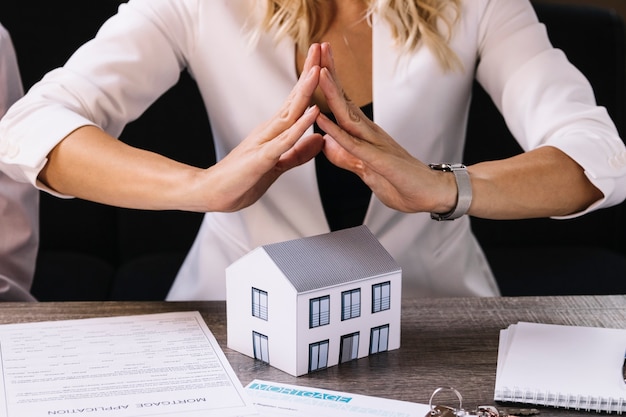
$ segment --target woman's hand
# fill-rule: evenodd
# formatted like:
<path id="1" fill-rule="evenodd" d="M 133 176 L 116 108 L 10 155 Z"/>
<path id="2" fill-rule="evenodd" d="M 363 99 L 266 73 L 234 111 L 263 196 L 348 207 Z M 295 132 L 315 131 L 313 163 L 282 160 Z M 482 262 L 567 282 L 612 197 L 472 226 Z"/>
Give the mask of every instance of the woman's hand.
<path id="1" fill-rule="evenodd" d="M 317 106 L 310 106 L 312 96 L 319 83 L 321 49 L 319 44 L 314 44 L 310 48 L 299 80 L 279 111 L 268 121 L 256 129 L 223 159 L 206 171 L 212 198 L 209 204 L 210 211 L 235 211 L 251 205 L 260 197 L 281 174 L 312 159 L 322 150 L 323 138 L 318 134 L 301 137 L 314 122 L 320 113 Z"/>
<path id="2" fill-rule="evenodd" d="M 366 117 L 357 106 L 346 97 L 335 75 L 335 69 L 329 44 L 321 44 L 321 70 L 319 84 L 329 107 L 337 120 L 337 125 L 321 113 L 316 120 L 321 129 L 327 133 L 323 150 L 329 160 L 337 166 L 354 172 L 366 183 L 383 203 L 394 209 L 405 212 L 449 212 L 456 204 L 456 185 L 453 175 L 432 170 L 425 164 L 413 157 L 377 125 Z"/>

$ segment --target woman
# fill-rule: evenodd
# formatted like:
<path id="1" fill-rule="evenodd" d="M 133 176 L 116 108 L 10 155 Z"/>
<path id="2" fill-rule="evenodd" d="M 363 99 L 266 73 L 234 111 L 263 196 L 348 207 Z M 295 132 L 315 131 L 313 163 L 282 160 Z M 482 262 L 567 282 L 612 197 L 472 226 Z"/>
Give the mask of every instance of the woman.
<path id="1" fill-rule="evenodd" d="M 224 267 L 261 244 L 317 234 L 364 222 L 403 268 L 403 293 L 408 296 L 498 295 L 498 288 L 464 214 L 498 219 L 549 216 L 573 216 L 621 202 L 626 196 L 625 148 L 605 110 L 596 106 L 589 84 L 550 43 L 527 0 L 331 1 L 270 1 L 132 0 L 60 69 L 51 72 L 18 103 L 0 126 L 0 141 L 16 152 L 1 157 L 2 168 L 16 178 L 30 181 L 48 191 L 126 207 L 206 211 L 202 228 L 169 294 L 169 299 L 224 299 Z M 116 140 L 124 125 L 135 118 L 176 81 L 184 67 L 195 77 L 210 116 L 219 163 L 207 169 L 194 168 L 126 145 Z M 460 166 L 471 87 L 475 77 L 487 89 L 526 152 L 516 157 L 464 167 Z"/>

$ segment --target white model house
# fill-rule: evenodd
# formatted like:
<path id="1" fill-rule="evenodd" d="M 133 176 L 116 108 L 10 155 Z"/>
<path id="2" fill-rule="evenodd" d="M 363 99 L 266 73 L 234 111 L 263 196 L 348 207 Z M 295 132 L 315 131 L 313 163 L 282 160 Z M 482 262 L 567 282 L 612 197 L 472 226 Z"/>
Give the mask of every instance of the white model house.
<path id="1" fill-rule="evenodd" d="M 265 362 L 291 375 L 298 376 L 376 353 L 400 348 L 401 268 L 365 225 L 326 234 L 261 246 L 239 259 L 226 269 L 227 295 L 227 347 Z"/>

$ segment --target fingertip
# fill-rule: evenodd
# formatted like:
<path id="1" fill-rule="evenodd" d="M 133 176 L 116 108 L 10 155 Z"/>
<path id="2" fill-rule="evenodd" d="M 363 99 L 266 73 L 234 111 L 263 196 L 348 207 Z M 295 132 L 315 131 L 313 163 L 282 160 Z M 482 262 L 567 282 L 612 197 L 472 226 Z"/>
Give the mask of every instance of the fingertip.
<path id="1" fill-rule="evenodd" d="M 331 134 L 325 134 L 323 137 L 324 141 L 322 150 L 327 157 L 329 157 L 329 160 L 333 158 L 330 158 L 334 150 L 339 149 L 340 149 L 340 146 Z"/>
<path id="2" fill-rule="evenodd" d="M 320 50 L 322 65 L 322 66 L 327 67 L 333 71 L 334 71 L 334 59 L 331 46 L 330 43 L 326 42 L 321 45 Z"/>
<path id="3" fill-rule="evenodd" d="M 310 106 L 305 110 L 305 114 L 310 114 L 319 111 L 319 107 L 315 104 L 314 104 Z"/>
<path id="4" fill-rule="evenodd" d="M 322 67 L 319 74 L 318 86 L 319 86 L 326 97 L 327 101 L 332 97 L 338 94 L 341 95 L 341 88 L 338 84 L 334 79 L 331 72 L 325 67 Z"/>
<path id="5" fill-rule="evenodd" d="M 319 65 L 321 60 L 321 48 L 318 43 L 314 43 L 309 46 L 305 60 L 303 68 L 303 73 L 307 73 L 307 69 L 315 65 Z"/>
<path id="6" fill-rule="evenodd" d="M 321 47 L 319 43 L 312 43 L 309 47 L 307 53 L 307 58 L 311 58 L 312 57 L 319 51 L 321 51 Z"/>
<path id="7" fill-rule="evenodd" d="M 307 72 L 302 74 L 299 79 L 297 85 L 300 86 L 300 90 L 303 94 L 307 96 L 311 96 L 317 87 L 319 83 L 320 67 L 317 65 L 310 67 Z"/>
<path id="8" fill-rule="evenodd" d="M 323 78 L 329 82 L 331 82 L 334 84 L 338 85 L 338 83 L 336 82 L 332 72 L 329 68 L 325 67 L 321 67 L 320 70 L 320 78 Z"/>
<path id="9" fill-rule="evenodd" d="M 322 119 L 321 120 L 330 122 L 330 120 L 325 114 L 320 111 L 318 115 L 317 114 L 317 118 L 318 120 Z"/>
<path id="10" fill-rule="evenodd" d="M 321 67 L 320 70 L 320 82 L 325 81 L 323 82 L 328 82 L 333 79 L 332 78 L 332 77 L 329 70 L 325 67 Z"/>
<path id="11" fill-rule="evenodd" d="M 325 133 L 327 135 L 331 135 L 328 133 L 332 131 L 334 132 L 337 128 L 336 124 L 327 116 L 324 113 L 320 112 L 316 118 L 316 122 L 319 126 Z M 333 140 L 335 139 L 331 136 L 329 136 L 330 139 Z"/>
<path id="12" fill-rule="evenodd" d="M 318 73 L 319 73 L 321 69 L 319 65 L 313 65 L 310 69 L 307 75 L 307 78 L 311 78 L 315 76 L 317 72 Z"/>

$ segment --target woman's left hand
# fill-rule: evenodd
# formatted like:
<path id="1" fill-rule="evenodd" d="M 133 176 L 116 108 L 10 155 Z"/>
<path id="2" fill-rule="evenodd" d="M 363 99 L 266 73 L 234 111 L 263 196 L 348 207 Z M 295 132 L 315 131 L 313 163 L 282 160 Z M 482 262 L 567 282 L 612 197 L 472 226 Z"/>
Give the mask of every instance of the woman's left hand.
<path id="1" fill-rule="evenodd" d="M 329 44 L 322 44 L 322 66 L 319 84 L 329 107 L 337 121 L 337 125 L 321 113 L 318 117 L 317 122 L 321 129 L 327 133 L 323 150 L 328 159 L 334 164 L 358 175 L 381 201 L 391 208 L 405 212 L 437 212 L 444 213 L 450 211 L 456 203 L 457 190 L 453 175 L 433 170 L 410 154 L 377 125 L 366 117 L 357 106 L 346 97 L 335 75 L 335 70 Z"/>

